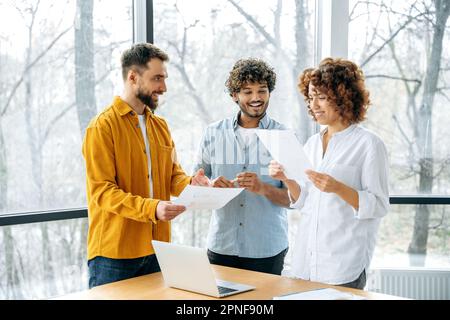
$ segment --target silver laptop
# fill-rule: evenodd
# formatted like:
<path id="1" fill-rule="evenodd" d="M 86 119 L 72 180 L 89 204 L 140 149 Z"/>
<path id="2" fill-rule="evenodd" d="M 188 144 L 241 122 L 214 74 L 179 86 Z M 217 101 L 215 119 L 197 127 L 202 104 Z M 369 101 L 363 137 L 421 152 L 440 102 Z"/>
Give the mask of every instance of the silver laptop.
<path id="1" fill-rule="evenodd" d="M 165 282 L 168 286 L 220 298 L 254 289 L 255 287 L 247 285 L 215 279 L 215 277 L 208 258 L 206 249 L 185 246 L 153 240 L 152 242 L 162 273 Z"/>

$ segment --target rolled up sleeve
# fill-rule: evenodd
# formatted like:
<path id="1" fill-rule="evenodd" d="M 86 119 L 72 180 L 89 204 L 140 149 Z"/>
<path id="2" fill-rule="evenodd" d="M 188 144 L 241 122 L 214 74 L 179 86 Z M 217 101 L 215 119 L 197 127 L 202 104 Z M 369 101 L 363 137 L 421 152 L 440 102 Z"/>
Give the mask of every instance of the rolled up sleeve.
<path id="1" fill-rule="evenodd" d="M 357 190 L 359 198 L 359 209 L 354 211 L 355 217 L 358 219 L 367 219 L 380 218 L 384 216 L 388 213 L 389 209 L 388 171 L 388 159 L 386 147 L 382 141 L 377 141 L 372 148 L 370 148 L 363 165 L 361 173 L 361 178 L 362 190 Z"/>
<path id="2" fill-rule="evenodd" d="M 290 204 L 290 208 L 293 209 L 301 209 L 304 205 L 306 199 L 308 195 L 308 188 L 307 184 L 303 182 L 297 181 L 300 187 L 300 194 L 298 199 L 296 200 L 298 201 L 293 201 L 292 197 L 289 191 L 288 192 L 289 198 L 291 202 Z"/>

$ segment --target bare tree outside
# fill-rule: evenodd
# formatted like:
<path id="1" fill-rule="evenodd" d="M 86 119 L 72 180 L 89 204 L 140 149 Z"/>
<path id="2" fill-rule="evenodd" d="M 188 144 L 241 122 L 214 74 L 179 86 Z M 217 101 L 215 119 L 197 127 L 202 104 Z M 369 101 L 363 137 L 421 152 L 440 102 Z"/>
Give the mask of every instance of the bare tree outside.
<path id="1" fill-rule="evenodd" d="M 211 123 L 236 112 L 224 91 L 223 84 L 233 62 L 241 57 L 256 56 L 267 60 L 274 65 L 279 76 L 283 81 L 274 92 L 269 111 L 276 119 L 295 129 L 303 141 L 311 135 L 314 128 L 296 88 L 298 74 L 305 68 L 312 65 L 312 32 L 314 3 L 307 1 L 269 1 L 260 3 L 260 11 L 246 1 L 230 0 L 224 2 L 199 5 L 195 12 L 185 7 L 184 1 L 155 2 L 156 18 L 155 42 L 170 51 L 172 69 L 170 74 L 169 89 L 164 105 L 159 112 L 168 119 L 178 148 L 182 164 L 188 168 L 196 155 L 193 139 L 198 140 L 209 116 Z M 435 50 L 448 45 L 448 32 L 435 37 L 437 31 L 448 29 L 444 9 L 447 1 L 380 1 L 351 1 L 350 26 L 358 35 L 358 39 L 350 39 L 350 57 L 362 66 L 367 76 L 373 104 L 366 125 L 382 136 L 388 143 L 392 161 L 391 190 L 394 194 L 416 194 L 445 193 L 448 177 L 449 149 L 441 145 L 438 146 L 439 157 L 432 151 L 436 146 L 435 133 L 444 130 L 442 124 L 432 126 L 435 117 L 429 112 L 448 99 L 448 57 L 445 50 Z M 449 246 L 437 246 L 438 242 L 446 243 L 449 217 L 437 206 L 417 206 L 414 220 L 407 214 L 400 213 L 402 240 L 411 232 L 409 244 L 401 251 L 411 253 L 411 264 L 419 264 L 430 244 L 424 240 L 428 231 L 433 233 L 432 250 L 443 255 Z M 192 212 L 173 223 L 175 240 L 191 244 L 205 244 L 209 214 Z M 285 39 L 283 29 L 288 27 L 292 29 L 291 38 Z M 396 211 L 385 219 L 387 224 L 396 219 Z M 381 243 L 387 251 L 392 245 L 392 239 Z M 182 235 L 177 230 L 190 230 L 191 236 Z M 434 89 L 424 85 L 431 82 L 438 79 Z M 186 126 L 191 128 L 189 136 L 185 132 Z M 191 122 L 196 120 L 197 126 L 192 127 Z M 277 96 L 277 91 L 282 92 L 282 97 Z M 405 205 L 401 210 L 410 211 Z M 296 226 L 292 222 L 290 231 Z M 434 95 L 438 100 L 430 99 Z"/>
<path id="2" fill-rule="evenodd" d="M 305 108 L 303 99 L 297 92 L 297 79 L 301 70 L 312 64 L 312 50 L 313 36 L 312 32 L 314 1 L 299 0 L 293 1 L 264 1 L 259 4 L 257 9 L 248 1 L 203 1 L 197 4 L 196 11 L 192 9 L 187 1 L 155 1 L 155 43 L 168 50 L 170 56 L 168 89 L 163 104 L 158 112 L 168 119 L 180 159 L 184 169 L 189 172 L 192 167 L 204 128 L 211 123 L 233 115 L 239 110 L 225 89 L 225 81 L 234 63 L 240 58 L 251 57 L 262 58 L 274 67 L 278 78 L 276 87 L 272 95 L 268 112 L 275 119 L 294 129 L 303 141 L 311 135 L 312 124 Z M 173 222 L 173 241 L 198 246 L 205 246 L 209 222 L 210 212 L 188 212 Z M 189 127 L 189 135 L 185 130 Z"/>
<path id="3" fill-rule="evenodd" d="M 406 150 L 399 153 L 392 152 L 393 161 L 392 172 L 397 178 L 390 181 L 396 184 L 390 188 L 392 193 L 403 193 L 402 188 L 406 189 L 409 194 L 422 194 L 445 193 L 445 189 L 438 190 L 439 181 L 448 178 L 448 165 L 450 158 L 450 152 L 447 147 L 434 138 L 434 134 L 442 132 L 442 116 L 440 105 L 448 103 L 448 66 L 450 55 L 443 49 L 448 46 L 448 19 L 450 11 L 450 0 L 434 1 L 411 1 L 400 4 L 392 1 L 354 1 L 351 18 L 354 21 L 371 17 L 366 25 L 366 35 L 363 50 L 356 49 L 353 53 L 360 54 L 360 64 L 366 72 L 368 83 L 374 88 L 373 93 L 379 93 L 378 87 L 389 92 L 381 103 L 386 104 L 386 113 L 382 113 L 383 117 L 390 114 L 391 122 L 372 123 L 380 133 L 388 135 L 392 150 Z M 413 230 L 407 250 L 412 265 L 424 265 L 427 252 L 429 233 L 431 229 L 437 229 L 429 218 L 434 207 L 426 205 L 416 205 Z M 444 156 L 436 156 L 435 146 L 440 153 Z M 393 97 L 394 92 L 399 93 L 397 97 Z M 395 136 L 390 135 L 392 131 L 396 132 Z"/>
<path id="4" fill-rule="evenodd" d="M 98 0 L 33 1 L 32 0 L 1 2 L 0 7 L 3 22 L 15 27 L 0 29 L 0 87 L 0 182 L 1 190 L 0 213 L 82 207 L 86 206 L 84 169 L 81 154 L 81 142 L 84 130 L 91 118 L 99 111 L 97 105 L 108 106 L 114 94 L 120 94 L 121 83 L 119 58 L 120 52 L 131 43 L 132 32 L 131 15 L 131 3 L 118 4 L 110 11 L 104 9 L 109 6 L 108 1 Z M 87 288 L 86 246 L 87 218 L 57 222 L 3 227 L 0 236 L 0 298 L 14 299 L 47 297 Z M 118 16 L 113 23 L 111 15 Z"/>
<path id="5" fill-rule="evenodd" d="M 274 47 L 276 59 L 284 62 L 291 72 L 293 86 L 292 89 L 295 92 L 299 74 L 306 68 L 311 66 L 312 56 L 312 51 L 310 35 L 307 31 L 311 29 L 311 18 L 312 12 L 310 6 L 310 1 L 304 0 L 295 0 L 295 14 L 293 18 L 295 22 L 294 26 L 295 34 L 294 42 L 295 46 L 295 50 L 292 55 L 289 48 L 283 47 L 280 24 L 282 20 L 283 8 L 283 0 L 276 0 L 276 7 L 273 11 L 274 19 L 273 31 L 271 32 L 266 29 L 250 11 L 246 11 L 236 0 L 228 0 L 231 5 L 242 15 L 255 30 L 262 35 L 267 43 Z M 314 126 L 308 113 L 303 99 L 301 95 L 297 95 L 296 105 L 300 107 L 298 109 L 299 115 L 297 121 L 297 134 L 301 142 L 305 143 L 308 138 L 314 133 Z"/>
<path id="6" fill-rule="evenodd" d="M 77 112 L 82 135 L 89 122 L 96 115 L 95 83 L 94 52 L 94 29 L 93 22 L 94 0 L 77 0 L 75 23 L 75 91 Z"/>

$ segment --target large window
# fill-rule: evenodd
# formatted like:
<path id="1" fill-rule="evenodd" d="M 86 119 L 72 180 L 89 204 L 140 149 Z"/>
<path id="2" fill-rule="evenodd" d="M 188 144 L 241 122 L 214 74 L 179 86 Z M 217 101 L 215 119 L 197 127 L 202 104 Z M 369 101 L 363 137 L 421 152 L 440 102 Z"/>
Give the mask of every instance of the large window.
<path id="1" fill-rule="evenodd" d="M 381 136 L 387 145 L 390 159 L 390 195 L 450 195 L 450 146 L 447 142 L 450 132 L 448 106 L 450 99 L 450 57 L 449 8 L 448 1 L 393 1 L 389 0 L 367 1 L 351 0 L 350 5 L 349 42 L 349 57 L 363 67 L 371 94 L 372 106 L 369 111 L 367 126 Z M 397 241 L 389 241 L 383 249 L 386 254 L 403 242 L 402 253 L 408 252 L 411 257 L 421 255 L 421 259 L 410 259 L 413 265 L 426 265 L 425 255 L 432 252 L 445 256 L 448 245 L 448 237 L 450 216 L 441 212 L 443 208 L 432 206 L 418 205 L 401 208 L 395 207 L 383 221 L 398 229 Z M 381 240 L 388 235 L 387 225 L 380 233 Z M 437 237 L 445 241 L 432 241 Z"/>
<path id="2" fill-rule="evenodd" d="M 178 156 L 185 170 L 190 173 L 202 133 L 207 125 L 237 113 L 238 108 L 225 89 L 225 82 L 234 63 L 241 58 L 251 57 L 262 58 L 275 68 L 277 75 L 277 85 L 270 98 L 269 115 L 297 132 L 304 141 L 313 131 L 312 124 L 296 87 L 298 74 L 305 68 L 313 64 L 314 22 L 315 1 L 259 1 L 256 5 L 251 1 L 196 1 L 195 5 L 190 1 L 164 1 L 156 0 L 154 4 L 155 43 L 168 51 L 170 56 L 168 89 L 159 113 L 168 120 L 177 149 Z M 210 217 L 210 212 L 189 212 L 174 220 L 173 240 L 187 244 L 204 246 Z"/>
<path id="3" fill-rule="evenodd" d="M 0 299 L 40 299 L 47 298 L 88 289 L 86 254 L 86 247 L 87 226 L 86 219 L 62 220 L 61 221 L 43 222 L 32 224 L 0 227 L 0 242 L 1 246 L 0 265 Z"/>
<path id="4" fill-rule="evenodd" d="M 437 205 L 392 205 L 389 214 L 382 219 L 378 235 L 378 239 L 371 265 L 371 268 L 407 268 L 411 266 L 421 266 L 427 268 L 434 268 L 438 269 L 445 268 L 450 269 L 450 210 L 449 206 Z M 424 207 L 430 212 L 429 225 L 429 234 L 427 244 L 427 254 L 406 254 L 414 233 L 415 212 L 419 209 L 416 207 Z"/>
<path id="5" fill-rule="evenodd" d="M 0 213 L 82 207 L 86 206 L 84 166 L 81 155 L 81 141 L 84 130 L 91 118 L 111 101 L 113 94 L 121 92 L 119 54 L 132 42 L 131 1 L 118 2 L 111 5 L 110 1 L 102 0 L 40 1 L 1 1 L 0 6 L 0 196 Z"/>
<path id="6" fill-rule="evenodd" d="M 363 67 L 371 94 L 372 106 L 369 113 L 367 125 L 381 136 L 388 146 L 391 163 L 390 172 L 390 194 L 441 194 L 450 195 L 450 146 L 445 142 L 450 132 L 447 108 L 450 98 L 450 38 L 448 16 L 448 9 L 435 7 L 435 1 L 380 1 L 354 1 L 350 1 L 351 14 L 349 28 L 349 56 Z M 447 2 L 439 0 L 442 6 Z"/>
<path id="7" fill-rule="evenodd" d="M 8 213 L 86 207 L 84 163 L 81 154 L 81 143 L 84 130 L 92 117 L 111 102 L 114 94 L 120 94 L 122 83 L 119 59 L 120 53 L 131 44 L 133 35 L 132 12 L 132 1 L 87 0 L 47 1 L 0 1 L 0 214 Z M 0 227 L 0 298 L 43 298 L 87 288 L 86 269 L 86 241 L 87 219 Z"/>

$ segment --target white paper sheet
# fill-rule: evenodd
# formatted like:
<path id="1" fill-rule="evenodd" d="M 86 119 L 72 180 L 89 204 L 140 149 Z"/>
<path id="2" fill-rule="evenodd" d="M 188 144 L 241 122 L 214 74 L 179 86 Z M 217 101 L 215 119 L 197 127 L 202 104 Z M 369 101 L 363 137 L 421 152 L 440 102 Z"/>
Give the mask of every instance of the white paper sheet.
<path id="1" fill-rule="evenodd" d="M 194 186 L 188 185 L 182 192 L 178 198 L 172 201 L 173 203 L 183 205 L 192 210 L 214 210 L 222 208 L 224 206 L 241 192 L 245 189 L 243 188 L 216 188 L 210 187 Z"/>
<path id="2" fill-rule="evenodd" d="M 294 293 L 280 296 L 273 297 L 274 300 L 362 300 L 366 299 L 365 297 L 342 291 L 331 288 L 322 288 L 324 289 L 319 289 L 301 292 Z"/>
<path id="3" fill-rule="evenodd" d="M 293 179 L 299 181 L 309 181 L 304 171 L 308 169 L 313 169 L 311 162 L 297 138 L 294 131 L 290 130 L 260 130 L 262 129 L 256 131 L 258 137 L 270 153 L 272 157 L 284 167 L 286 178 Z"/>

